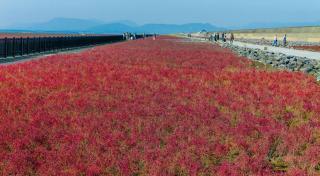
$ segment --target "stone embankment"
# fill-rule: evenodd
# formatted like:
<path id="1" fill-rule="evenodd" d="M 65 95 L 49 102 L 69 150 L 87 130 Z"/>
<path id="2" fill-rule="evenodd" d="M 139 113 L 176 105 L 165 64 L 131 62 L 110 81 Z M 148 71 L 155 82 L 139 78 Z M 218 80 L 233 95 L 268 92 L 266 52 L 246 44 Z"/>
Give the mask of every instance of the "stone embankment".
<path id="1" fill-rule="evenodd" d="M 320 81 L 320 60 L 310 59 L 311 58 L 292 56 L 280 53 L 270 52 L 260 49 L 256 49 L 244 47 L 241 47 L 233 45 L 228 42 L 222 43 L 224 42 L 218 42 L 219 45 L 225 48 L 229 48 L 230 49 L 239 55 L 262 63 L 270 65 L 275 68 L 292 71 L 299 71 L 316 76 L 318 81 Z M 257 40 L 247 39 L 249 40 L 242 39 L 241 42 L 250 43 L 261 45 L 271 45 L 271 41 L 265 40 Z M 320 43 L 302 42 L 292 42 L 286 47 L 299 46 L 311 46 L 320 45 Z M 191 40 L 196 41 L 204 41 L 203 38 L 196 37 L 192 37 Z M 239 41 L 239 39 L 236 40 Z"/>
<path id="2" fill-rule="evenodd" d="M 290 56 L 283 54 L 270 52 L 259 49 L 255 49 L 236 46 L 229 43 L 219 43 L 222 47 L 231 49 L 232 50 L 241 56 L 246 57 L 255 61 L 262 62 L 260 63 L 268 64 L 276 68 L 289 70 L 292 71 L 300 71 L 317 76 L 320 74 L 320 61 L 318 60 L 310 59 L 303 57 Z"/>

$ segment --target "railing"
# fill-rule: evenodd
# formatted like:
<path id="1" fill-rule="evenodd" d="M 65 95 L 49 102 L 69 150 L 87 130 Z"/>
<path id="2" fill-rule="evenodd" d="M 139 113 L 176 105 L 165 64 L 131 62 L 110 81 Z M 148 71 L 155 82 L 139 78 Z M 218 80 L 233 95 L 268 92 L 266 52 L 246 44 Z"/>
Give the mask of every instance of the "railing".
<path id="1" fill-rule="evenodd" d="M 56 51 L 75 48 L 80 47 L 95 45 L 117 42 L 125 40 L 122 35 L 111 35 L 109 36 L 74 36 L 52 37 L 44 37 L 10 38 L 4 38 L 0 39 L 0 58 L 14 57 L 19 56 L 23 56 L 37 53 L 41 53 L 51 51 Z M 144 35 L 137 35 L 137 38 L 142 38 Z"/>

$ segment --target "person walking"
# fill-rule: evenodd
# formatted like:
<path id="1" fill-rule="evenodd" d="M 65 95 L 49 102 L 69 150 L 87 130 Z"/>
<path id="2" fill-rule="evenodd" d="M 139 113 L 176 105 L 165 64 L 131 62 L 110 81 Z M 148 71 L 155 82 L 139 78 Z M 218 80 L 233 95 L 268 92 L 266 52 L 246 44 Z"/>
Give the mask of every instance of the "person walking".
<path id="1" fill-rule="evenodd" d="M 222 39 L 224 43 L 225 41 L 226 43 L 227 38 L 226 33 L 223 33 Z"/>
<path id="2" fill-rule="evenodd" d="M 277 35 L 275 35 L 274 40 L 272 46 L 278 46 L 278 40 Z"/>
<path id="3" fill-rule="evenodd" d="M 124 40 L 128 40 L 127 33 L 126 31 L 123 35 L 124 35 Z"/>
<path id="4" fill-rule="evenodd" d="M 234 34 L 232 32 L 230 38 L 230 43 L 232 44 L 235 38 L 234 39 Z"/>
<path id="5" fill-rule="evenodd" d="M 213 42 L 214 42 L 214 37 L 215 39 L 214 34 L 210 34 L 210 41 Z"/>
<path id="6" fill-rule="evenodd" d="M 283 38 L 283 46 L 286 47 L 287 45 L 287 34 L 285 34 Z"/>

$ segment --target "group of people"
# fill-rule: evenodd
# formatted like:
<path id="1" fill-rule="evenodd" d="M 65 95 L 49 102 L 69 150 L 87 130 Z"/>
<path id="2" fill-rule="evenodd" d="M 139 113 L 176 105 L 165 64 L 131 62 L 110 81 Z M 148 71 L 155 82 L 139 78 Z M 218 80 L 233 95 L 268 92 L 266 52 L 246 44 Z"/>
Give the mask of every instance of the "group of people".
<path id="1" fill-rule="evenodd" d="M 221 33 L 217 32 L 217 33 L 210 34 L 212 33 L 206 33 L 205 35 L 205 39 L 210 41 L 212 42 L 216 42 L 220 41 L 225 42 L 230 41 L 228 42 L 233 43 L 235 39 L 235 37 L 234 33 L 227 33 L 223 32 Z M 272 43 L 272 46 L 279 46 L 278 35 L 275 35 L 274 39 Z M 282 45 L 285 46 L 289 45 L 288 44 L 287 38 L 287 34 L 286 33 L 283 37 L 282 41 Z M 189 33 L 188 36 L 190 38 L 193 36 Z"/>
<path id="2" fill-rule="evenodd" d="M 126 40 L 136 40 L 137 39 L 137 35 L 134 33 L 135 34 L 127 32 L 125 33 L 123 33 L 123 39 Z"/>
<path id="3" fill-rule="evenodd" d="M 227 42 L 229 39 L 230 43 L 234 43 L 233 42 L 235 39 L 234 33 L 226 33 L 222 32 L 224 33 L 218 33 L 210 34 L 208 38 L 209 40 L 210 41 L 215 42 L 220 41 Z M 287 46 L 288 44 L 287 38 L 287 34 L 285 34 L 282 39 L 282 44 L 283 46 Z M 272 41 L 272 46 L 279 46 L 278 36 L 276 35 L 274 38 L 273 43 Z"/>
<path id="4" fill-rule="evenodd" d="M 275 35 L 272 45 L 273 46 L 279 46 L 278 40 L 278 36 L 276 35 Z M 283 37 L 283 46 L 287 46 L 287 35 L 286 33 Z"/>
<path id="5" fill-rule="evenodd" d="M 148 35 L 145 33 L 142 34 L 142 36 L 140 35 L 135 34 L 137 33 L 132 33 L 126 32 L 124 33 L 123 34 L 123 39 L 126 40 L 134 40 L 138 39 L 142 37 L 144 39 L 148 37 L 149 36 L 151 35 Z M 156 40 L 157 36 L 157 34 L 153 34 L 152 37 L 153 35 L 153 40 Z"/>
<path id="6" fill-rule="evenodd" d="M 213 33 L 215 34 L 210 34 L 209 39 L 209 41 L 216 42 L 220 40 L 224 42 L 227 42 L 228 39 L 230 42 L 230 43 L 234 43 L 233 42 L 235 38 L 233 33 Z"/>
<path id="7" fill-rule="evenodd" d="M 153 35 L 153 40 L 156 40 L 157 36 L 157 34 L 155 32 Z"/>

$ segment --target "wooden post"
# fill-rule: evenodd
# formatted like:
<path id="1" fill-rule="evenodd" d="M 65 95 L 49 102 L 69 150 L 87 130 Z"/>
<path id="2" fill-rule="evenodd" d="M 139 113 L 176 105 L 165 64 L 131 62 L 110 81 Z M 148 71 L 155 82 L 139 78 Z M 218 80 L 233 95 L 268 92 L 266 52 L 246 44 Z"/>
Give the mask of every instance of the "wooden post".
<path id="1" fill-rule="evenodd" d="M 26 40 L 26 47 L 27 53 L 26 51 L 27 55 L 29 55 L 29 51 L 30 53 L 29 48 L 29 37 L 27 37 Z"/>
<path id="2" fill-rule="evenodd" d="M 43 41 L 44 41 L 44 52 L 48 51 L 47 50 L 47 48 L 46 41 L 47 43 L 47 38 L 45 37 Z"/>
<path id="3" fill-rule="evenodd" d="M 34 37 L 32 39 L 32 43 L 33 47 L 32 45 L 33 51 L 32 49 L 32 54 L 36 52 L 37 52 L 37 39 L 38 38 Z"/>
<path id="4" fill-rule="evenodd" d="M 5 37 L 4 42 L 4 58 L 7 58 L 8 52 L 8 48 L 7 37 Z"/>
<path id="5" fill-rule="evenodd" d="M 38 40 L 39 44 L 38 46 L 39 48 L 38 52 L 41 53 L 41 38 L 40 36 Z"/>
<path id="6" fill-rule="evenodd" d="M 24 51 L 23 44 L 23 38 L 21 36 L 20 41 L 20 54 L 22 57 L 24 53 L 22 52 L 24 52 L 23 49 Z"/>
<path id="7" fill-rule="evenodd" d="M 15 44 L 16 42 L 15 37 L 13 37 L 12 42 L 12 47 L 11 45 L 12 49 L 12 56 L 15 57 L 16 48 Z"/>

